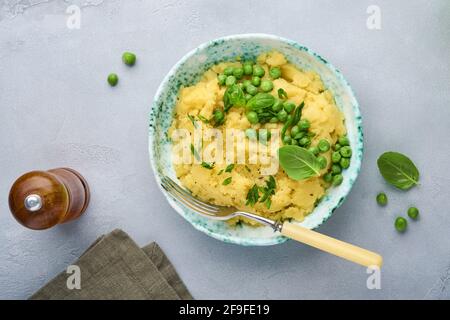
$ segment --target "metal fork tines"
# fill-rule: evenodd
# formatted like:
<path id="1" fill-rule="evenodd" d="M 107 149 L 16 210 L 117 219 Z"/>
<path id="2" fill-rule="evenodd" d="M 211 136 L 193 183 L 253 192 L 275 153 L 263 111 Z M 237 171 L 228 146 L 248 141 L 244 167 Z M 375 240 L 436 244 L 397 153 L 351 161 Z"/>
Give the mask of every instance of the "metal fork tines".
<path id="1" fill-rule="evenodd" d="M 217 216 L 220 214 L 220 208 L 216 206 L 206 203 L 192 196 L 192 194 L 182 188 L 175 182 L 167 176 L 163 176 L 161 180 L 161 184 L 164 189 L 176 200 L 180 202 L 192 210 L 196 211 L 202 214 L 215 218 L 221 218 Z"/>
<path id="2" fill-rule="evenodd" d="M 236 208 L 232 207 L 219 206 L 207 203 L 194 197 L 191 193 L 181 187 L 170 178 L 164 175 L 161 179 L 161 186 L 167 191 L 170 196 L 190 209 L 200 214 L 216 220 L 227 220 L 237 216 L 244 216 L 269 226 L 278 231 L 281 225 L 277 222 L 255 214 L 238 210 Z"/>

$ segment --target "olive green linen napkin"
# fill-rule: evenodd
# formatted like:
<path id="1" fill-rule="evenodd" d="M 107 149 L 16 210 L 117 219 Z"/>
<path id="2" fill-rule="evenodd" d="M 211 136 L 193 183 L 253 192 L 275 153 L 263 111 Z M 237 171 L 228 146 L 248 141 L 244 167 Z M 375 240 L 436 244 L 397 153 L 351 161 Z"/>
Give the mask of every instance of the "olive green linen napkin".
<path id="1" fill-rule="evenodd" d="M 156 243 L 151 243 L 141 249 L 123 230 L 115 230 L 110 233 L 102 236 L 91 245 L 73 265 L 80 267 L 80 289 L 68 289 L 67 280 L 70 275 L 64 271 L 29 298 L 33 300 L 48 299 L 172 299 L 192 299 L 192 297 L 166 256 Z"/>

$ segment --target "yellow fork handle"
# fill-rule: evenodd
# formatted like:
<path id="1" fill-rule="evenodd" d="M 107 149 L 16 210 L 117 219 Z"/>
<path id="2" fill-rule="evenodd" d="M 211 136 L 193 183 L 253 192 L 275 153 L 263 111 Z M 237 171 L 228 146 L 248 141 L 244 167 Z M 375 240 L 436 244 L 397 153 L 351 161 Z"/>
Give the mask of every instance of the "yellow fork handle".
<path id="1" fill-rule="evenodd" d="M 284 222 L 281 229 L 281 234 L 296 241 L 306 244 L 334 255 L 367 267 L 372 266 L 381 267 L 383 259 L 379 254 L 370 251 L 342 241 L 322 234 L 295 224 L 288 222 Z"/>

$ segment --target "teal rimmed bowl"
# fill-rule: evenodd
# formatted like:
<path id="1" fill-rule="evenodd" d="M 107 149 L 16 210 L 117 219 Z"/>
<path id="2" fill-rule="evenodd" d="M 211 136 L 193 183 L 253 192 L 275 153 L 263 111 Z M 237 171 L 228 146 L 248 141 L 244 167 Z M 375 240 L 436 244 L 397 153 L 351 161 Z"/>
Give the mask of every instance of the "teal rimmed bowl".
<path id="1" fill-rule="evenodd" d="M 320 75 L 325 85 L 334 95 L 336 103 L 345 116 L 346 126 L 353 151 L 350 167 L 343 172 L 344 182 L 338 187 L 330 188 L 315 209 L 299 224 L 310 229 L 316 229 L 331 216 L 334 210 L 340 206 L 350 191 L 359 173 L 363 152 L 363 136 L 362 121 L 357 101 L 350 86 L 339 71 L 322 57 L 296 42 L 276 36 L 263 34 L 243 34 L 229 36 L 207 42 L 185 55 L 168 73 L 157 90 L 150 114 L 149 125 L 149 147 L 150 159 L 157 182 L 160 185 L 162 175 L 166 175 L 178 182 L 171 161 L 171 146 L 167 135 L 172 119 L 172 113 L 176 103 L 178 92 L 180 87 L 194 84 L 206 70 L 215 64 L 222 61 L 233 60 L 238 56 L 244 59 L 253 58 L 264 52 L 276 50 L 284 54 L 289 62 L 304 70 L 312 70 Z M 256 228 L 243 225 L 235 227 L 229 227 L 226 222 L 212 220 L 201 216 L 185 207 L 171 198 L 164 189 L 160 187 L 171 206 L 197 229 L 215 238 L 226 242 L 243 245 L 271 245 L 286 242 L 286 238 L 276 233 L 269 227 L 260 227 Z"/>

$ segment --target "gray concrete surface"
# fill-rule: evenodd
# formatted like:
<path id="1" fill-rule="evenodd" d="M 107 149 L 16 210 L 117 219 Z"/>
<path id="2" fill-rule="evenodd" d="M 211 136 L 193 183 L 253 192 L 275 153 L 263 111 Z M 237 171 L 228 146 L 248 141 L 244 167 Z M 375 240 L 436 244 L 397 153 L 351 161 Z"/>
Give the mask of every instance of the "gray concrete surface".
<path id="1" fill-rule="evenodd" d="M 449 1 L 390 1 L 384 0 L 356 1 L 194 1 L 82 0 L 78 1 L 2 0 L 0 6 L 0 298 L 26 298 L 77 258 L 101 234 L 121 227 L 143 246 L 154 239 L 161 245 L 196 298 L 211 299 L 283 298 L 287 299 L 336 298 L 351 299 L 450 298 L 450 226 L 449 197 L 450 147 L 450 5 Z M 341 70 L 352 85 L 360 102 L 364 121 L 366 150 L 361 174 L 348 200 L 319 231 L 382 253 L 385 259 L 380 290 L 367 290 L 365 269 L 294 242 L 272 247 L 240 247 L 219 242 L 195 230 L 169 207 L 154 182 L 147 154 L 147 118 L 155 90 L 172 65 L 188 51 L 205 41 L 225 35 L 250 32 L 270 33 L 294 39 L 320 53 Z M 47 169 L 69 165 L 84 174 L 92 187 L 92 203 L 86 215 L 76 222 L 40 232 L 25 229 L 14 220 L 8 210 L 7 197 L 11 184 L 20 174 L 33 169 Z M 407 192 L 397 191 L 385 184 L 376 167 L 376 158 L 387 149 L 405 152 L 415 161 L 422 175 L 421 186 Z M 410 223 L 408 232 L 400 236 L 393 228 L 394 217 L 404 213 L 412 203 L 421 209 L 421 221 Z M 366 28 L 367 7 L 375 3 L 381 10 L 381 31 Z M 71 3 L 81 6 L 81 29 L 68 29 L 66 9 Z M 139 62 L 131 70 L 120 62 L 121 53 L 126 50 L 137 52 Z M 374 196 L 382 189 L 388 194 L 390 202 L 386 208 L 378 208 Z M 106 75 L 113 71 L 120 75 L 120 84 L 114 90 L 106 84 Z"/>

